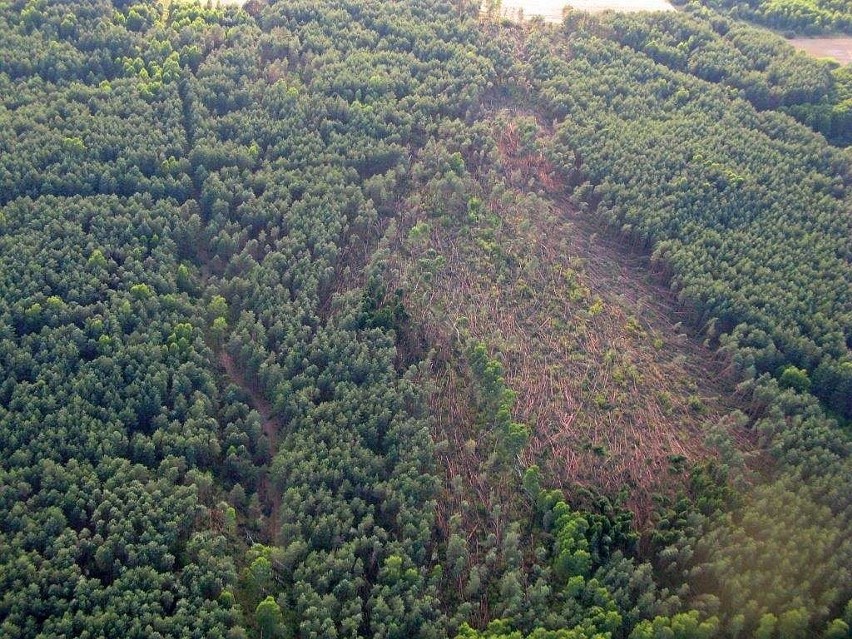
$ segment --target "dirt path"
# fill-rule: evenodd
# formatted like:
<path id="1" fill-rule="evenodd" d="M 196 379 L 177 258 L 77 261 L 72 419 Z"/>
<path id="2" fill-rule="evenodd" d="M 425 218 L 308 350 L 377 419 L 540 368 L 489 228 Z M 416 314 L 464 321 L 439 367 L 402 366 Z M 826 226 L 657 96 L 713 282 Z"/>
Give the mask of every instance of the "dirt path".
<path id="1" fill-rule="evenodd" d="M 253 386 L 246 381 L 242 372 L 229 354 L 224 350 L 220 350 L 218 354 L 219 360 L 226 373 L 232 382 L 243 389 L 249 394 L 252 407 L 260 416 L 262 429 L 268 439 L 273 456 L 277 448 L 278 429 L 279 425 L 272 415 L 272 409 L 268 400 L 255 390 Z M 270 545 L 277 545 L 279 528 L 281 495 L 271 482 L 267 468 L 261 475 L 258 493 L 262 503 L 268 507 L 269 513 L 263 528 L 265 542 Z"/>
<path id="2" fill-rule="evenodd" d="M 209 344 L 230 381 L 245 390 L 250 398 L 250 403 L 260 416 L 262 429 L 268 438 L 272 457 L 277 450 L 278 422 L 273 418 L 271 405 L 245 378 L 240 368 L 231 356 L 220 346 Z M 269 545 L 277 545 L 279 531 L 281 495 L 273 486 L 267 468 L 262 471 L 258 487 L 258 495 L 265 512 L 269 512 L 262 529 L 262 541 Z M 182 81 L 179 85 L 179 95 L 182 107 L 182 122 L 185 138 L 185 154 L 187 158 L 195 145 L 195 137 L 192 122 L 193 105 L 191 96 L 187 89 L 187 83 Z M 196 257 L 200 270 L 200 282 L 203 289 L 209 289 L 214 274 L 209 247 L 202 241 L 195 246 Z M 201 207 L 203 201 L 201 185 L 195 180 L 192 196 L 186 202 L 194 202 L 197 207 Z M 171 0 L 163 0 L 163 20 L 168 21 Z M 244 4 L 239 0 L 219 0 L 224 4 Z"/>

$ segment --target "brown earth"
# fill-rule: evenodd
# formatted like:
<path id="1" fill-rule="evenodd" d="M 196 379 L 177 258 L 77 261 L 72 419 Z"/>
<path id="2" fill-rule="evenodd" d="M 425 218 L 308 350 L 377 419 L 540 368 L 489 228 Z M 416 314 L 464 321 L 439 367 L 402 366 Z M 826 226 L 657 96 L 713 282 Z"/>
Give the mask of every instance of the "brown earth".
<path id="1" fill-rule="evenodd" d="M 839 37 L 792 38 L 787 41 L 796 48 L 816 57 L 826 57 L 831 58 L 843 64 L 848 64 L 852 63 L 852 37 L 844 37 Z"/>

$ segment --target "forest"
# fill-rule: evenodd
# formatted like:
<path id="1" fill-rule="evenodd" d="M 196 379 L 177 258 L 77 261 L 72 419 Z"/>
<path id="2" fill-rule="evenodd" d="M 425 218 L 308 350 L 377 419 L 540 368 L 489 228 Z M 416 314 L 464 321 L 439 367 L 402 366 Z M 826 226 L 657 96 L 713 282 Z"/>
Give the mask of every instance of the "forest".
<path id="1" fill-rule="evenodd" d="M 815 35 L 829 33 L 852 34 L 852 9 L 845 0 L 697 0 L 701 4 L 739 19 L 756 23 L 791 34 Z M 675 4 L 686 4 L 685 0 L 676 0 Z"/>
<path id="2" fill-rule="evenodd" d="M 673 13 L 568 13 L 561 24 L 504 21 L 471 0 L 250 0 L 242 5 L 174 0 L 0 0 L 0 637 L 12 639 L 110 638 L 809 639 L 845 639 L 852 624 L 852 67 L 809 58 L 751 21 L 802 33 L 851 30 L 845 2 L 702 2 Z"/>

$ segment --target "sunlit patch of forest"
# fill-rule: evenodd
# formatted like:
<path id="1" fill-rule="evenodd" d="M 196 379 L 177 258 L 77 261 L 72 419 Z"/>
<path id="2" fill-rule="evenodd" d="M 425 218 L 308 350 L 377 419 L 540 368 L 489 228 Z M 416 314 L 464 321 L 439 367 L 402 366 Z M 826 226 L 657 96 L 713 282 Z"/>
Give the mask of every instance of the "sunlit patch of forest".
<path id="1" fill-rule="evenodd" d="M 467 0 L 250 0 L 241 6 L 147 0 L 0 0 L 0 636 L 14 639 L 76 637 L 657 639 L 847 637 L 852 624 L 850 419 L 852 415 L 852 218 L 850 214 L 850 68 L 795 53 L 781 38 L 706 8 L 651 14 L 567 14 L 561 24 L 504 21 Z"/>

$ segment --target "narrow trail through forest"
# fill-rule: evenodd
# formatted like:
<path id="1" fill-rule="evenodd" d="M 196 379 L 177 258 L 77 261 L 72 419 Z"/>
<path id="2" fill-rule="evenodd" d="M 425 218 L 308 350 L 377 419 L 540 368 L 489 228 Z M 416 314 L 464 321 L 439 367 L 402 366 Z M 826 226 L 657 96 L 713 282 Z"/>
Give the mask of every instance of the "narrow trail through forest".
<path id="1" fill-rule="evenodd" d="M 268 439 L 272 455 L 276 453 L 277 447 L 278 423 L 272 415 L 272 409 L 269 401 L 258 392 L 247 381 L 231 355 L 223 349 L 218 351 L 218 358 L 228 377 L 233 383 L 241 388 L 249 395 L 252 408 L 259 414 L 262 428 Z M 280 514 L 281 496 L 272 484 L 269 475 L 269 468 L 262 470 L 259 486 L 258 495 L 262 503 L 269 507 L 269 514 L 266 519 L 263 529 L 265 543 L 276 546 Z"/>
<path id="2" fill-rule="evenodd" d="M 216 346 L 214 351 L 219 362 L 230 381 L 241 388 L 249 395 L 252 406 L 260 416 L 262 429 L 268 438 L 271 457 L 277 452 L 277 437 L 278 423 L 272 416 L 272 410 L 269 401 L 258 392 L 253 385 L 247 383 L 240 368 L 229 353 L 221 346 Z M 278 534 L 281 494 L 271 486 L 268 467 L 262 469 L 258 489 L 258 496 L 268 514 L 262 529 L 263 541 L 271 546 L 276 544 Z M 179 95 L 181 102 L 181 121 L 185 137 L 186 156 L 188 157 L 195 144 L 195 133 L 192 123 L 192 100 L 186 79 L 179 84 Z M 205 289 L 209 284 L 212 272 L 209 248 L 201 244 L 196 249 L 196 255 L 200 269 L 202 283 Z M 199 204 L 203 201 L 200 183 L 195 183 L 192 198 Z M 169 2 L 165 2 L 163 8 L 163 20 L 168 21 Z"/>

